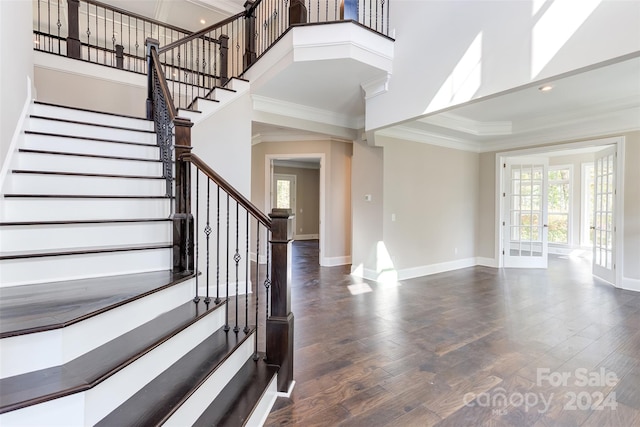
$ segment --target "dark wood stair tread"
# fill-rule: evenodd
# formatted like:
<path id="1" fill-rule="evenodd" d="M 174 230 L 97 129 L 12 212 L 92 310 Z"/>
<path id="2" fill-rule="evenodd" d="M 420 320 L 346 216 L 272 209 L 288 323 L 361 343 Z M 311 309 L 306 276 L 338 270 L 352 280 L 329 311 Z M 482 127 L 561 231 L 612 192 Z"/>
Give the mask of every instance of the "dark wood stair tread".
<path id="1" fill-rule="evenodd" d="M 146 354 L 225 303 L 206 305 L 202 300 L 198 304 L 191 301 L 165 313 L 142 325 L 63 365 L 22 374 L 0 380 L 0 413 L 39 403 L 91 388 Z"/>
<path id="2" fill-rule="evenodd" d="M 139 391 L 99 422 L 95 426 L 155 426 L 164 423 L 205 380 L 247 339 L 252 337 L 253 329 L 247 334 L 240 330 L 237 334 L 232 331 L 225 332 L 221 327 Z"/>
<path id="3" fill-rule="evenodd" d="M 77 125 L 82 125 L 93 126 L 103 128 L 107 128 L 127 131 L 147 133 L 152 134 L 156 132 L 149 130 L 132 128 L 128 127 L 116 126 L 104 124 L 82 121 L 68 119 L 37 115 L 30 115 L 29 117 L 32 119 L 46 120 Z"/>
<path id="4" fill-rule="evenodd" d="M 23 259 L 46 257 L 80 255 L 106 253 L 137 251 L 145 250 L 164 249 L 172 247 L 172 243 L 160 243 L 156 244 L 141 244 L 119 245 L 93 247 L 71 248 L 59 248 L 47 250 L 33 251 L 22 251 L 0 252 L 0 260 Z"/>
<path id="5" fill-rule="evenodd" d="M 0 288 L 0 338 L 61 328 L 91 317 L 182 282 L 192 277 L 192 273 L 176 273 L 169 270 L 161 271 L 46 283 Z"/>
<path id="6" fill-rule="evenodd" d="M 194 427 L 226 426 L 233 427 L 242 426 L 247 421 L 266 390 L 270 382 L 277 373 L 279 368 L 266 364 L 261 357 L 258 361 L 248 360 L 194 424 Z"/>
<path id="7" fill-rule="evenodd" d="M 60 198 L 83 199 L 168 199 L 171 197 L 164 195 L 123 195 L 101 194 L 33 194 L 23 193 L 17 194 L 13 193 L 4 195 L 5 198 Z"/>

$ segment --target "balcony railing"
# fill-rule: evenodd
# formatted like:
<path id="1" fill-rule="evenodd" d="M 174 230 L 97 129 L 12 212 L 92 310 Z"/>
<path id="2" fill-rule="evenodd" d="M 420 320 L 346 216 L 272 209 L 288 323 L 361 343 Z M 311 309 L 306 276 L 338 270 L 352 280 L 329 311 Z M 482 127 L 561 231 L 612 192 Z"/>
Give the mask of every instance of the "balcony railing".
<path id="1" fill-rule="evenodd" d="M 149 38 L 157 40 L 159 47 L 158 53 L 177 108 L 188 108 L 196 97 L 205 97 L 213 87 L 224 85 L 232 77 L 239 77 L 293 25 L 348 21 L 356 22 L 381 34 L 389 36 L 389 0 L 259 0 L 247 3 L 246 10 L 197 33 L 161 22 L 93 0 L 33 0 L 34 49 L 143 74 L 148 74 L 145 41 Z"/>

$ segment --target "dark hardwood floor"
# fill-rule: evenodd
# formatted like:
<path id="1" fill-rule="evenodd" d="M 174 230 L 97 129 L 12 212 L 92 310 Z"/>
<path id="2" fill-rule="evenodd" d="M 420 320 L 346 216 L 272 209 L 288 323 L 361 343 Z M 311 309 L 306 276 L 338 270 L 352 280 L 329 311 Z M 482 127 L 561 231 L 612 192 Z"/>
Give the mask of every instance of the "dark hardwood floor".
<path id="1" fill-rule="evenodd" d="M 468 426 L 483 425 L 508 426 L 640 426 L 640 294 L 616 289 L 592 277 L 586 260 L 551 257 L 548 270 L 495 269 L 476 267 L 390 284 L 363 281 L 349 276 L 349 267 L 319 268 L 317 241 L 294 242 L 292 289 L 292 306 L 295 317 L 295 387 L 290 399 L 278 398 L 265 426 L 295 425 L 300 426 Z"/>

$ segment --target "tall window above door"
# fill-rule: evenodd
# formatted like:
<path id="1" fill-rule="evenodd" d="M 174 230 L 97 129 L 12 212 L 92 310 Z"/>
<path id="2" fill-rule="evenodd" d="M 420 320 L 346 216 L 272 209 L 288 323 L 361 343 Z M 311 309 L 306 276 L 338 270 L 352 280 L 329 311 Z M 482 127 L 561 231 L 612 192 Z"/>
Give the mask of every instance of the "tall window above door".
<path id="1" fill-rule="evenodd" d="M 548 175 L 548 242 L 551 243 L 568 245 L 570 242 L 570 232 L 571 186 L 572 166 L 556 166 L 549 168 Z"/>

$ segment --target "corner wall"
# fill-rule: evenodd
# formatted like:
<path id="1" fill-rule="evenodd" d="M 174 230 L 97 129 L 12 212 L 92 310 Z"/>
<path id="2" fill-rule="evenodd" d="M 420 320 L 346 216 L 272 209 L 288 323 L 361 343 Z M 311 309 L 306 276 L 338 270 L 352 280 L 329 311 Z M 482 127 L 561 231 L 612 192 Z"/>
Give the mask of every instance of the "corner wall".
<path id="1" fill-rule="evenodd" d="M 21 0 L 0 0 L 0 122 L 0 168 L 7 157 L 13 134 L 20 119 L 21 112 L 27 97 L 28 78 L 33 80 L 33 69 L 32 2 Z"/>

